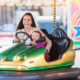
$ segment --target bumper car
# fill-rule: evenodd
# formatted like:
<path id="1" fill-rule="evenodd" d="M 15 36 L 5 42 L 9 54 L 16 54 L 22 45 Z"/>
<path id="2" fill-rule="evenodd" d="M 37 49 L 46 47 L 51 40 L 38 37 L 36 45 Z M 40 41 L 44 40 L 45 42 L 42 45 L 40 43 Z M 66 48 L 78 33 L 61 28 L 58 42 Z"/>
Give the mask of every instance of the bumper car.
<path id="1" fill-rule="evenodd" d="M 69 71 L 71 70 L 71 66 L 75 65 L 74 64 L 75 56 L 75 51 L 71 49 L 73 49 L 73 41 L 69 38 L 68 37 L 62 29 L 56 28 L 58 29 L 56 29 L 50 34 L 46 34 L 45 31 L 43 31 L 48 37 L 52 42 L 52 47 L 49 54 L 50 56 L 50 60 L 51 61 L 47 62 L 44 57 L 45 47 L 40 47 L 30 46 L 26 46 L 24 42 L 28 39 L 22 40 L 20 40 L 20 43 L 14 43 L 14 44 L 10 46 L 6 49 L 1 52 L 0 53 L 0 70 L 9 70 L 24 71 L 32 71 L 36 72 L 36 70 L 38 70 L 38 74 L 40 70 L 41 71 L 46 72 L 43 70 L 48 70 L 52 71 L 53 69 L 53 71 L 62 69 L 62 73 L 63 71 L 63 69 Z M 73 77 L 78 76 L 79 76 L 80 72 L 80 69 L 76 69 L 78 70 L 72 70 L 74 74 L 72 75 Z M 16 34 L 16 35 L 21 34 L 26 34 L 28 37 L 29 38 L 32 40 L 32 38 L 27 34 L 23 32 L 19 32 L 17 33 Z M 66 73 L 67 76 L 71 74 L 72 73 L 67 73 L 66 71 Z M 61 74 L 60 75 L 56 74 L 58 75 L 56 76 L 60 76 Z M 54 79 L 59 78 L 57 77 Z M 41 75 L 42 73 L 40 72 L 40 73 Z M 62 75 L 66 75 L 64 74 L 62 74 Z M 43 41 L 42 39 L 41 41 Z M 39 42 L 38 40 L 37 42 Z"/>

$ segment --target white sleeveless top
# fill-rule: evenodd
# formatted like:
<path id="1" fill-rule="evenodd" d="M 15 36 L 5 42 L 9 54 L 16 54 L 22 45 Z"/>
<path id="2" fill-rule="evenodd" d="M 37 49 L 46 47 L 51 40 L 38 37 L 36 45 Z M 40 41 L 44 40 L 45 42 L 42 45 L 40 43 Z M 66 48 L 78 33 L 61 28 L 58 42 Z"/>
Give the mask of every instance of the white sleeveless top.
<path id="1" fill-rule="evenodd" d="M 30 38 L 28 38 L 25 42 L 26 45 L 29 45 L 30 43 Z M 23 39 L 26 39 L 26 35 L 24 35 Z"/>

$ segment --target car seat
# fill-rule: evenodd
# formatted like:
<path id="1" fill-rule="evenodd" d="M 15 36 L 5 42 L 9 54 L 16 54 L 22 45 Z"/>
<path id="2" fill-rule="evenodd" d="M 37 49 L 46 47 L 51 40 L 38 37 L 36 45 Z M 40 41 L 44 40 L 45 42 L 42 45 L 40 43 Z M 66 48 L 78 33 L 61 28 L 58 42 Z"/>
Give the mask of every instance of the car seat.
<path id="1" fill-rule="evenodd" d="M 44 29 L 41 29 L 44 34 L 52 41 L 52 46 L 49 54 L 50 56 L 50 61 L 56 60 L 61 58 L 63 54 L 68 48 L 70 44 L 70 40 L 66 34 L 62 29 L 59 28 L 55 29 L 51 34 L 47 34 L 49 33 Z"/>
<path id="2" fill-rule="evenodd" d="M 52 43 L 52 47 L 50 53 L 50 61 L 56 60 L 61 58 L 63 54 L 68 48 L 70 44 L 70 40 L 66 34 L 62 29 L 58 28 L 56 29 L 49 35 L 49 39 L 51 39 Z M 53 45 L 55 48 L 55 52 L 53 52 Z"/>

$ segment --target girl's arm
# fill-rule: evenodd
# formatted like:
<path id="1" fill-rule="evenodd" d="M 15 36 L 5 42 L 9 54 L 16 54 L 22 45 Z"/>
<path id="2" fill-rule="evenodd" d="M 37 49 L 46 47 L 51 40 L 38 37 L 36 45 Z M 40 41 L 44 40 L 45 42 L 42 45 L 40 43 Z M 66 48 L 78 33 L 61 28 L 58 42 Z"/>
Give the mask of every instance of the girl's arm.
<path id="1" fill-rule="evenodd" d="M 39 47 L 45 47 L 45 44 L 43 43 L 36 43 L 36 45 L 34 46 Z"/>
<path id="2" fill-rule="evenodd" d="M 45 47 L 45 43 L 37 43 L 34 41 L 30 41 L 30 42 L 33 46 L 40 47 Z"/>

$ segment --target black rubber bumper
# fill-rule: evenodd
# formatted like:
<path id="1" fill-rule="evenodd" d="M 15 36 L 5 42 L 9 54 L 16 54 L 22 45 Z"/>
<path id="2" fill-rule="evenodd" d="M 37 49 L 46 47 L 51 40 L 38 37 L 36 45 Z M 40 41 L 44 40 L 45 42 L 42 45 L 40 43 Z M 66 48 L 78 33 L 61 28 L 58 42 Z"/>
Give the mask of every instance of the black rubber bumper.
<path id="1" fill-rule="evenodd" d="M 4 72 L 6 71 L 2 72 L 4 71 L 1 72 L 0 70 L 0 80 L 49 80 L 58 79 L 71 78 L 80 76 L 80 68 L 71 68 L 67 69 L 55 70 L 47 70 L 33 71 L 19 72 L 13 72 L 11 71 L 12 72 L 9 71 Z"/>

